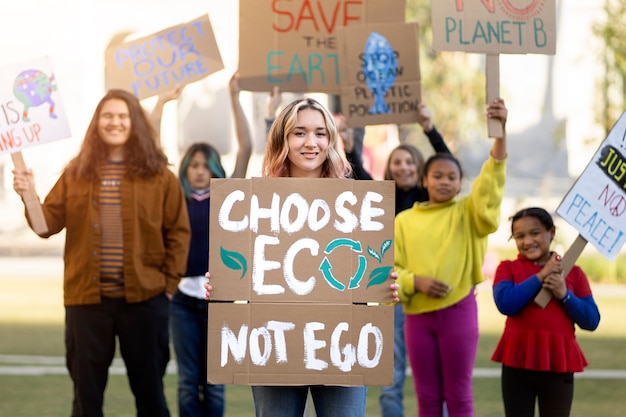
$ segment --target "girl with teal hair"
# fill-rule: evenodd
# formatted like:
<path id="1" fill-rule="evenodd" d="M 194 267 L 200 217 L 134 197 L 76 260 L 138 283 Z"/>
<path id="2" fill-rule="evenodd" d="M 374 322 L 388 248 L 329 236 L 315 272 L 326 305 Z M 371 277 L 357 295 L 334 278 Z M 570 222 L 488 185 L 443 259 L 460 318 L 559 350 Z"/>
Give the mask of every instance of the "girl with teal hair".
<path id="1" fill-rule="evenodd" d="M 204 284 L 207 280 L 204 276 L 208 265 L 210 186 L 212 178 L 227 178 L 218 151 L 208 143 L 200 142 L 191 145 L 186 151 L 180 163 L 179 179 L 186 198 L 191 230 L 191 239 L 186 271 L 172 299 L 170 310 L 171 334 L 177 362 L 178 376 L 178 408 L 180 417 L 219 417 L 224 415 L 224 385 L 209 385 L 206 381 L 207 335 L 207 322 L 208 306 L 204 297 Z M 234 117 L 238 147 L 234 171 L 231 177 L 236 178 L 245 177 L 252 150 L 251 136 L 247 120 L 239 101 L 238 75 L 234 74 L 229 84 L 232 108 Z"/>

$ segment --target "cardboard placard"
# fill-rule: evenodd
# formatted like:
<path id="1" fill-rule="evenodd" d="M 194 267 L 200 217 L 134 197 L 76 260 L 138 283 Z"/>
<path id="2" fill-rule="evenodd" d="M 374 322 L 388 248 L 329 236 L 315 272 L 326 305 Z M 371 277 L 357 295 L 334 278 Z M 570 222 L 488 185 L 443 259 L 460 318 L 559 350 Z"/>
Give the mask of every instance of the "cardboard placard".
<path id="1" fill-rule="evenodd" d="M 431 1 L 431 12 L 433 32 L 433 49 L 437 51 L 461 51 L 481 53 L 499 53 L 522 54 L 529 53 L 553 55 L 556 51 L 556 2 L 552 0 L 539 0 L 523 3 L 507 0 L 488 1 L 448 0 Z"/>
<path id="2" fill-rule="evenodd" d="M 209 303 L 208 360 L 208 382 L 214 384 L 261 385 L 313 385 L 370 386 L 391 385 L 393 378 L 393 307 L 379 306 L 336 304 L 321 305 L 308 303 L 252 303 L 244 304 L 222 303 Z"/>
<path id="3" fill-rule="evenodd" d="M 339 95 L 342 82 L 340 72 L 341 59 L 337 37 L 337 28 L 370 23 L 405 22 L 406 0 L 370 0 L 364 1 L 328 0 L 240 0 L 239 67 L 241 89 L 268 92 L 277 84 L 282 91 L 301 92 L 317 92 Z"/>
<path id="4" fill-rule="evenodd" d="M 27 170 L 21 151 L 26 148 L 61 139 L 71 137 L 69 123 L 63 106 L 50 59 L 44 56 L 0 67 L 0 147 L 0 154 L 10 153 L 16 169 L 23 171 Z M 39 199 L 34 189 L 30 189 L 22 196 L 33 230 L 40 235 L 46 233 L 48 229 Z"/>
<path id="5" fill-rule="evenodd" d="M 620 117 L 598 149 L 585 169 L 568 192 L 557 209 L 557 213 L 576 229 L 585 240 L 590 243 L 604 256 L 610 260 L 614 260 L 626 240 L 626 110 Z"/>
<path id="6" fill-rule="evenodd" d="M 342 112 L 346 116 L 348 125 L 352 127 L 393 123 L 398 124 L 418 122 L 418 105 L 421 99 L 419 55 L 419 32 L 417 23 L 387 23 L 385 24 L 371 24 L 349 27 L 338 30 L 340 43 L 344 51 L 341 72 L 344 81 L 341 91 Z"/>
<path id="7" fill-rule="evenodd" d="M 176 25 L 145 37 L 109 47 L 105 52 L 105 89 L 117 88 L 130 91 L 141 100 L 170 90 L 177 84 L 182 86 L 202 79 L 224 68 L 223 64 L 209 18 L 205 15 L 192 21 Z"/>
<path id="8" fill-rule="evenodd" d="M 50 59 L 46 57 L 41 57 L 0 67 L 0 154 L 19 152 L 26 148 L 61 139 L 71 137 L 69 123 L 63 106 Z"/>
<path id="9" fill-rule="evenodd" d="M 208 380 L 212 383 L 278 385 L 327 384 L 334 385 L 386 385 L 391 383 L 393 355 L 393 308 L 379 304 L 391 301 L 388 276 L 393 267 L 393 246 L 395 187 L 393 181 L 361 181 L 337 179 L 255 178 L 251 179 L 214 179 L 211 186 L 211 203 L 209 267 L 213 289 L 209 306 Z M 341 353 L 347 343 L 360 355 L 357 363 L 346 368 L 337 364 L 347 358 L 338 359 L 337 343 L 341 344 Z M 320 357 L 329 365 L 321 369 L 309 362 L 308 349 L 320 350 Z M 262 360 L 255 356 L 255 348 L 272 359 Z M 290 332 L 283 341 L 281 332 Z M 288 359 L 279 360 L 283 352 Z M 282 343 L 279 356 L 277 343 Z"/>
<path id="10" fill-rule="evenodd" d="M 486 59 L 486 98 L 487 104 L 491 103 L 496 98 L 500 97 L 499 86 L 500 75 L 499 74 L 499 55 L 495 54 L 487 54 Z M 503 135 L 503 130 L 502 123 L 498 119 L 487 118 L 488 137 L 493 138 L 501 138 Z"/>

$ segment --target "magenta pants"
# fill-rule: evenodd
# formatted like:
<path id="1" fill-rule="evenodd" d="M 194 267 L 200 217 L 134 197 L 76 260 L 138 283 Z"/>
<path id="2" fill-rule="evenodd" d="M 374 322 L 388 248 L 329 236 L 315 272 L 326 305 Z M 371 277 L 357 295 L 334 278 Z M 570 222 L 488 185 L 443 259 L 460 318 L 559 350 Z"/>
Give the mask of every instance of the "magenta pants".
<path id="1" fill-rule="evenodd" d="M 405 318 L 405 335 L 407 352 L 412 370 L 420 417 L 441 417 L 443 413 L 443 402 L 445 401 L 449 417 L 474 417 L 472 382 L 472 376 L 478 340 L 477 302 L 473 290 L 468 296 L 456 304 L 441 310 L 414 315 L 407 314 Z"/>

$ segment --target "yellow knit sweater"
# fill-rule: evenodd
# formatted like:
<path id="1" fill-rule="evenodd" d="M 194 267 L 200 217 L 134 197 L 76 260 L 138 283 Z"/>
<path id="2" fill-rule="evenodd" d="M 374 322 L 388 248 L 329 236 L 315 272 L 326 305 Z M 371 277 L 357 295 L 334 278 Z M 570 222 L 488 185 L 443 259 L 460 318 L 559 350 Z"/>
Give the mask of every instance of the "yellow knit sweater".
<path id="1" fill-rule="evenodd" d="M 491 156 L 482 166 L 480 174 L 473 182 L 470 194 L 465 197 L 438 204 L 416 203 L 413 207 L 398 214 L 395 219 L 395 268 L 398 273 L 399 294 L 405 314 L 418 314 L 438 310 L 452 305 L 466 297 L 474 286 L 484 280 L 482 269 L 489 234 L 497 230 L 500 220 L 500 208 L 503 195 L 506 171 L 505 161 L 497 161 Z M 432 277 L 447 283 L 451 287 L 451 291 L 445 298 L 433 298 L 416 291 L 414 284 L 414 275 Z"/>

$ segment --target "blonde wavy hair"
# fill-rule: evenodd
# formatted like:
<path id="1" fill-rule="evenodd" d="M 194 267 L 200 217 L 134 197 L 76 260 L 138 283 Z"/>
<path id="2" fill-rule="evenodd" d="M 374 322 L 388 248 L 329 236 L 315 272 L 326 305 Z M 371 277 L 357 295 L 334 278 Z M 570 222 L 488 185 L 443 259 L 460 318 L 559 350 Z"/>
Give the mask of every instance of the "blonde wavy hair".
<path id="1" fill-rule="evenodd" d="M 289 150 L 288 137 L 295 129 L 298 114 L 301 110 L 310 109 L 319 111 L 323 116 L 329 137 L 329 143 L 327 151 L 327 158 L 323 164 L 321 178 L 346 178 L 351 175 L 352 167 L 339 147 L 339 136 L 335 122 L 328 110 L 317 101 L 311 98 L 301 98 L 292 102 L 282 110 L 273 123 L 268 133 L 265 153 L 262 164 L 262 177 L 290 177 L 288 154 Z"/>

